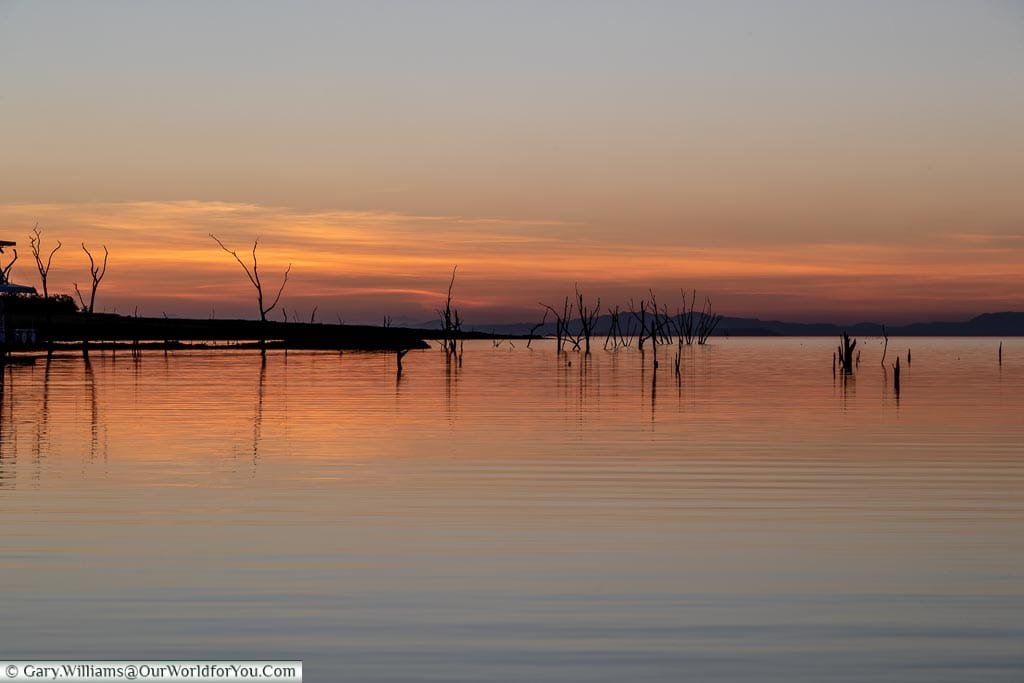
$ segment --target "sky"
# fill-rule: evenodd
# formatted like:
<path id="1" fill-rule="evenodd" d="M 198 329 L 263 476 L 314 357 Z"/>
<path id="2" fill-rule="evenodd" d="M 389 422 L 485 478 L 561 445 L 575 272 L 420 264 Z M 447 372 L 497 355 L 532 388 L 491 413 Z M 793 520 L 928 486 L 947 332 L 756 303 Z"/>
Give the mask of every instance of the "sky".
<path id="1" fill-rule="evenodd" d="M 1024 308 L 1024 1 L 717 1 L 706 2 L 523 0 L 324 2 L 0 2 L 0 239 L 18 240 L 20 258 L 10 274 L 15 282 L 39 285 L 26 240 L 37 223 L 47 244 L 64 243 L 54 258 L 50 290 L 67 291 L 88 281 L 88 261 L 80 245 L 111 250 L 109 269 L 98 296 L 97 309 L 175 315 L 256 317 L 256 303 L 242 271 L 208 236 L 211 232 L 242 252 L 258 237 L 260 264 L 271 287 L 290 262 L 294 264 L 281 304 L 292 315 L 350 322 L 421 321 L 432 318 L 457 263 L 456 302 L 471 323 L 530 321 L 578 285 L 605 305 L 624 304 L 654 289 L 671 306 L 681 287 L 708 294 L 724 314 L 807 321 L 958 319 L 988 311 Z"/>

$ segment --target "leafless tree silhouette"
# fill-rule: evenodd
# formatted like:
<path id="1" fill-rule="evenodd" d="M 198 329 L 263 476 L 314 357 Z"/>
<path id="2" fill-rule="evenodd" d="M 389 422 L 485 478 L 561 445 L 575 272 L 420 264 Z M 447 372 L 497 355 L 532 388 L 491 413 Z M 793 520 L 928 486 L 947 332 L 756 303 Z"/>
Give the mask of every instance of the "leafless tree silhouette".
<path id="1" fill-rule="evenodd" d="M 443 334 L 442 347 L 449 359 L 458 353 L 457 343 L 461 332 L 462 322 L 458 310 L 452 307 L 453 290 L 457 265 L 453 269 L 447 292 L 447 296 L 444 308 L 437 311 L 441 321 Z"/>
<path id="2" fill-rule="evenodd" d="M 11 251 L 13 255 L 11 261 L 4 265 L 0 266 L 0 282 L 6 283 L 9 282 L 9 273 L 18 259 L 18 253 L 16 248 Z"/>
<path id="3" fill-rule="evenodd" d="M 257 250 L 259 239 L 254 240 L 252 251 L 252 263 L 251 267 L 242 260 L 236 251 L 229 249 L 221 240 L 211 233 L 209 235 L 222 249 L 233 257 L 241 267 L 256 290 L 259 314 L 261 322 L 266 322 L 268 313 L 272 312 L 277 306 L 288 280 L 292 265 L 290 262 L 286 269 L 280 286 L 273 300 L 269 305 L 265 305 L 265 297 L 262 283 L 258 269 Z"/>
<path id="4" fill-rule="evenodd" d="M 97 265 L 96 261 L 93 255 L 83 242 L 82 248 L 89 258 L 90 265 L 91 283 L 90 294 L 88 304 L 86 304 L 85 299 L 77 283 L 74 283 L 74 288 L 81 304 L 82 310 L 90 316 L 94 313 L 96 295 L 99 285 L 104 277 L 106 272 L 109 253 L 107 247 L 103 245 L 104 256 L 101 264 Z"/>
<path id="5" fill-rule="evenodd" d="M 56 246 L 49 252 L 44 264 L 42 253 L 41 231 L 36 224 L 33 230 L 33 235 L 30 236 L 30 247 L 40 276 L 43 293 L 44 298 L 48 298 L 48 276 L 52 263 L 52 259 L 55 253 L 62 247 L 62 243 L 58 240 Z"/>
<path id="6" fill-rule="evenodd" d="M 575 290 L 577 301 L 577 306 L 580 318 L 580 332 L 583 338 L 585 347 L 585 353 L 590 355 L 591 349 L 591 337 L 593 333 L 597 316 L 600 311 L 600 298 L 597 299 L 596 304 L 592 307 L 588 307 L 585 302 L 584 296 L 577 285 Z"/>
<path id="7" fill-rule="evenodd" d="M 107 247 L 103 244 L 104 256 L 101 264 L 97 264 L 96 259 L 83 242 L 82 248 L 89 258 L 90 265 L 91 285 L 88 305 L 77 283 L 73 283 L 75 291 L 78 297 L 82 309 L 86 316 L 86 330 L 83 340 L 83 356 L 88 360 L 89 337 L 97 290 L 106 272 L 109 253 Z"/>

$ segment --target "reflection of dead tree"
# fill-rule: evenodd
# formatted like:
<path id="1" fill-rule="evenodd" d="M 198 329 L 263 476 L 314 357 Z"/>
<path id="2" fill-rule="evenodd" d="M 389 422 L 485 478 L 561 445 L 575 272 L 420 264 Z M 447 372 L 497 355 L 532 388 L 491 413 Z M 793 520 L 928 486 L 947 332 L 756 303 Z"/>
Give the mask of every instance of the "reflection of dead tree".
<path id="1" fill-rule="evenodd" d="M 457 265 L 453 269 L 447 292 L 447 296 L 444 308 L 437 311 L 440 317 L 442 326 L 442 348 L 449 359 L 457 354 L 457 345 L 461 332 L 462 320 L 457 309 L 452 307 L 453 290 Z"/>
<path id="2" fill-rule="evenodd" d="M 596 318 L 600 310 L 600 298 L 597 299 L 596 304 L 592 307 L 588 307 L 585 303 L 584 295 L 576 285 L 575 289 L 577 301 L 577 306 L 580 318 L 580 332 L 583 338 L 585 347 L 585 353 L 590 355 L 591 349 L 591 339 L 594 329 Z"/>
<path id="3" fill-rule="evenodd" d="M 39 421 L 37 427 L 36 438 L 34 446 L 34 458 L 37 464 L 41 461 L 44 453 L 48 449 L 49 411 L 49 400 L 51 373 L 52 357 L 48 355 L 46 360 L 45 369 L 43 374 L 42 393 L 42 401 Z"/>
<path id="4" fill-rule="evenodd" d="M 266 376 L 266 358 L 262 357 L 258 379 L 257 392 L 257 396 L 253 426 L 253 437 L 252 456 L 253 466 L 255 467 L 259 458 L 259 451 L 262 435 L 262 423 L 264 407 Z"/>
<path id="5" fill-rule="evenodd" d="M 41 233 L 37 224 L 33 231 L 33 235 L 30 236 L 30 247 L 40 276 L 43 293 L 44 298 L 48 298 L 48 276 L 52 263 L 52 259 L 55 253 L 62 247 L 62 243 L 58 240 L 56 246 L 49 253 L 44 263 L 42 256 L 41 239 Z"/>
<path id="6" fill-rule="evenodd" d="M 252 263 L 251 267 L 240 258 L 237 252 L 228 248 L 221 240 L 211 233 L 209 236 L 226 252 L 233 256 L 238 263 L 243 269 L 257 293 L 257 299 L 262 332 L 260 341 L 261 353 L 265 353 L 265 325 L 267 321 L 267 314 L 274 310 L 277 306 L 288 280 L 292 264 L 287 267 L 277 294 L 269 305 L 265 304 L 263 285 L 258 270 L 257 254 L 258 238 L 254 241 L 252 249 Z"/>
<path id="7" fill-rule="evenodd" d="M 88 355 L 85 355 L 84 360 L 86 384 L 90 398 L 90 461 L 95 459 L 98 451 L 99 443 L 99 414 L 95 375 Z"/>

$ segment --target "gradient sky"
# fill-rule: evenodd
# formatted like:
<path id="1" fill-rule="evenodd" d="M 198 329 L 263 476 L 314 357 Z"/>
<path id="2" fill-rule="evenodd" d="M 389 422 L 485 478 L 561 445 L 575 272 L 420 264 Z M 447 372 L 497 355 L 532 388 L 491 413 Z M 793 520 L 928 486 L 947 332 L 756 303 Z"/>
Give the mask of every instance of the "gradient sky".
<path id="1" fill-rule="evenodd" d="M 0 2 L 0 238 L 18 240 L 22 254 L 12 279 L 36 285 L 26 238 L 35 223 L 66 246 L 56 255 L 51 287 L 62 291 L 87 278 L 87 262 L 77 243 L 108 244 L 112 261 L 97 304 L 106 310 L 254 316 L 255 308 L 244 275 L 206 236 L 211 230 L 240 249 L 259 234 L 267 276 L 295 262 L 284 306 L 305 316 L 317 305 L 323 320 L 429 319 L 441 298 L 452 264 L 459 263 L 458 301 L 471 322 L 531 320 L 541 300 L 556 300 L 577 283 L 609 304 L 640 296 L 651 285 L 667 300 L 681 287 L 699 287 L 727 314 L 812 320 L 957 318 L 989 310 L 1024 309 L 1024 1 L 711 2 L 427 1 L 405 2 Z"/>

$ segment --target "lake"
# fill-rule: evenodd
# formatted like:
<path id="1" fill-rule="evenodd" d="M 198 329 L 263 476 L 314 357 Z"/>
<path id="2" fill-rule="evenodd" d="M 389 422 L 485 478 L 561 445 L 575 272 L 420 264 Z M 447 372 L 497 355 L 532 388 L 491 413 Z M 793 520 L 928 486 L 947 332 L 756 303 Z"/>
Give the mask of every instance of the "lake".
<path id="1" fill-rule="evenodd" d="M 0 649 L 10 658 L 303 659 L 307 681 L 1022 681 L 1024 670 L 1024 340 L 1006 340 L 1000 367 L 995 339 L 890 339 L 887 362 L 902 355 L 902 395 L 892 395 L 892 371 L 881 368 L 882 340 L 862 339 L 862 363 L 851 380 L 832 376 L 835 338 L 715 339 L 710 346 L 685 349 L 681 384 L 675 380 L 670 350 L 659 349 L 659 369 L 634 349 L 557 356 L 552 342 L 467 343 L 460 368 L 437 350 L 409 352 L 397 383 L 394 354 L 302 352 L 268 354 L 264 368 L 255 352 L 147 352 L 138 363 L 127 354 L 60 355 L 6 368 L 0 414 Z"/>

